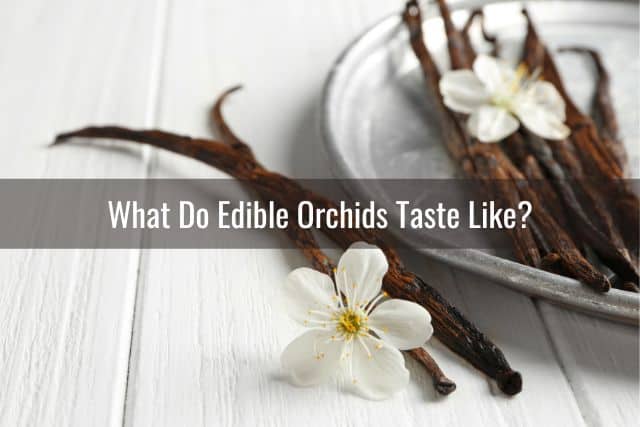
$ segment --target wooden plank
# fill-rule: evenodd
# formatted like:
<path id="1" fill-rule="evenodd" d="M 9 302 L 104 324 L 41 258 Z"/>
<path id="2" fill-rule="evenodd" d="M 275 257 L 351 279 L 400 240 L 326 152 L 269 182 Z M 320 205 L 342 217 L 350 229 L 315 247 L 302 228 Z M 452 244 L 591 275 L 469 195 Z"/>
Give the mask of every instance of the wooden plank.
<path id="1" fill-rule="evenodd" d="M 639 369 L 638 365 L 640 344 L 637 328 L 597 319 L 563 309 L 541 301 L 539 307 L 559 358 L 563 366 L 586 422 L 590 425 L 632 425 L 638 420 L 640 399 L 638 387 Z"/>
<path id="2" fill-rule="evenodd" d="M 640 412 L 640 401 L 638 387 L 639 334 L 637 328 L 631 327 L 593 318 L 557 307 L 542 301 L 538 306 L 550 338 L 572 388 L 583 417 L 588 425 L 636 425 Z M 629 176 L 637 179 L 640 175 L 640 154 L 639 133 L 637 124 L 640 111 L 637 98 L 628 98 L 627 93 L 638 90 L 637 77 L 640 66 L 638 61 L 630 61 L 623 55 L 618 55 L 613 49 L 599 49 L 604 63 L 611 75 L 612 95 L 621 128 L 621 135 L 629 154 Z M 582 67 L 584 58 L 573 55 L 558 55 L 558 63 L 561 72 L 577 76 L 581 72 L 579 77 L 566 81 L 567 89 L 583 111 L 588 111 L 595 83 L 592 68 Z M 638 38 L 635 37 L 635 49 L 629 50 L 638 52 Z M 629 88 L 630 82 L 636 82 L 635 87 Z"/>
<path id="3" fill-rule="evenodd" d="M 525 377 L 525 392 L 512 400 L 498 394 L 480 374 L 434 341 L 428 345 L 447 372 L 457 381 L 460 389 L 444 400 L 435 395 L 427 375 L 412 361 L 407 361 L 413 377 L 409 389 L 389 401 L 372 403 L 347 393 L 337 393 L 335 385 L 300 390 L 288 384 L 279 369 L 280 350 L 300 331 L 285 315 L 280 303 L 280 285 L 289 271 L 306 263 L 297 252 L 274 250 L 156 250 L 145 252 L 132 352 L 126 416 L 126 425 L 292 425 L 465 425 L 483 423 L 494 426 L 559 424 L 584 425 L 571 391 L 554 356 L 535 307 L 527 298 L 414 255 L 409 261 L 494 338 Z M 215 4 L 196 0 L 172 4 L 159 126 L 191 135 L 208 135 L 206 116 L 214 96 L 222 89 L 237 83 L 245 84 L 245 91 L 233 96 L 226 111 L 231 123 L 241 136 L 250 141 L 260 159 L 271 168 L 300 177 L 330 177 L 329 167 L 320 148 L 321 142 L 315 120 L 322 81 L 337 53 L 362 29 L 400 6 L 394 1 L 318 2 L 276 1 Z M 153 177 L 223 177 L 202 164 L 167 153 L 159 153 Z"/>
<path id="4" fill-rule="evenodd" d="M 137 149 L 113 150 L 88 149 L 77 146 L 46 149 L 55 132 L 92 122 L 118 122 L 135 126 L 151 126 L 155 92 L 153 71 L 161 46 L 155 45 L 157 10 L 155 1 L 43 1 L 24 0 L 0 2 L 0 118 L 1 177 L 49 178 L 144 177 L 146 168 L 143 152 Z M 120 425 L 122 417 L 139 252 L 135 250 L 5 250 L 0 258 L 0 402 L 0 425 Z M 80 219 L 79 227 L 89 226 L 96 218 Z M 46 194 L 47 199 L 56 199 L 54 194 Z"/>

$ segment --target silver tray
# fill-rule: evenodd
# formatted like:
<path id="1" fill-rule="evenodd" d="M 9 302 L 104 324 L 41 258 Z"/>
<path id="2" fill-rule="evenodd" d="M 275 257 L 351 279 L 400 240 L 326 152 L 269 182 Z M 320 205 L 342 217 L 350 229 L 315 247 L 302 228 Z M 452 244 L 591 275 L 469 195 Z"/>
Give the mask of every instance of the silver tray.
<path id="1" fill-rule="evenodd" d="M 323 95 L 322 124 L 325 142 L 335 176 L 346 179 L 385 178 L 449 178 L 458 176 L 456 165 L 450 160 L 442 143 L 438 125 L 427 101 L 418 64 L 409 47 L 406 32 L 398 14 L 383 19 L 350 44 L 336 62 L 328 77 Z M 599 50 L 612 75 L 613 90 L 623 138 L 630 152 L 633 176 L 637 178 L 640 144 L 640 109 L 638 103 L 640 65 L 638 35 L 638 4 L 634 2 L 588 1 L 533 1 L 526 4 L 544 39 L 551 48 L 572 44 L 591 46 Z M 452 249 L 417 249 L 428 256 L 487 277 L 518 291 L 590 314 L 620 322 L 638 325 L 640 299 L 638 295 L 613 289 L 605 295 L 595 293 L 575 280 L 534 269 L 487 251 Z M 465 20 L 469 9 L 484 5 L 487 27 L 500 38 L 504 56 L 518 58 L 525 30 L 524 21 L 520 13 L 523 3 L 498 1 L 490 3 L 472 0 L 451 2 L 454 20 L 460 25 Z M 565 54 L 555 56 L 571 95 L 581 108 L 587 109 L 593 88 L 594 78 L 583 57 Z M 424 26 L 428 46 L 441 69 L 448 68 L 444 31 L 435 4 L 423 5 Z M 372 198 L 391 209 L 394 197 L 375 187 L 375 181 L 345 181 L 348 193 L 363 198 Z M 392 230 L 396 236 L 410 244 L 416 237 L 406 230 Z M 473 34 L 474 42 L 481 43 L 480 34 Z"/>

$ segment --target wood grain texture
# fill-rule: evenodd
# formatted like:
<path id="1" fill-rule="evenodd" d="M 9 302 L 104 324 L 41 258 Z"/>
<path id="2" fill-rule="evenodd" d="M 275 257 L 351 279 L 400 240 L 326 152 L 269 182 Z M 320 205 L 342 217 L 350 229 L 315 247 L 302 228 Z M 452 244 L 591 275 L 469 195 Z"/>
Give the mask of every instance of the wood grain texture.
<path id="1" fill-rule="evenodd" d="M 77 147 L 58 151 L 46 148 L 56 130 L 73 127 L 88 121 L 115 121 L 137 126 L 150 125 L 149 112 L 154 103 L 150 81 L 153 71 L 155 2 L 143 0 L 135 3 L 119 1 L 73 1 L 13 1 L 0 3 L 0 141 L 1 177 L 41 178 L 144 177 L 146 168 L 143 152 L 136 149 L 100 150 Z M 122 418 L 139 250 L 3 250 L 0 262 L 0 426 L 46 425 L 120 425 Z M 48 204 L 56 201 L 56 194 L 43 194 L 42 212 L 25 212 L 25 215 L 46 214 Z M 79 220 L 79 227 L 91 227 L 91 219 Z M 132 234 L 134 240 L 141 236 Z"/>
<path id="2" fill-rule="evenodd" d="M 622 426 L 629 425 L 633 419 L 637 420 L 640 397 L 638 386 L 639 370 L 638 365 L 640 344 L 638 337 L 638 328 L 621 325 L 593 318 L 556 307 L 544 302 L 539 302 L 539 308 L 555 347 L 556 352 L 566 373 L 584 418 L 589 425 L 608 426 Z"/>

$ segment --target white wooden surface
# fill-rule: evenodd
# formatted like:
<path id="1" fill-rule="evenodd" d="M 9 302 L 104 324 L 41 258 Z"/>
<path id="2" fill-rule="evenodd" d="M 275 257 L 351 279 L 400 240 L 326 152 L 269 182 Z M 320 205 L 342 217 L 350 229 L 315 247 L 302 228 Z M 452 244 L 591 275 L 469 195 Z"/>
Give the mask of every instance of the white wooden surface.
<path id="1" fill-rule="evenodd" d="M 279 309 L 279 287 L 288 271 L 306 263 L 296 251 L 264 250 L 167 250 L 42 250 L 2 251 L 0 270 L 0 426 L 33 425 L 214 425 L 324 426 L 441 425 L 535 426 L 628 425 L 638 420 L 638 329 L 585 317 L 530 299 L 478 278 L 408 253 L 406 262 L 432 282 L 500 346 L 524 378 L 524 392 L 512 399 L 502 395 L 482 376 L 434 340 L 427 345 L 447 373 L 458 382 L 458 391 L 446 398 L 436 396 L 425 373 L 408 359 L 413 378 L 407 390 L 387 402 L 370 402 L 336 390 L 335 384 L 311 389 L 295 389 L 283 378 L 278 362 L 281 349 L 300 331 Z M 171 0 L 113 1 L 0 1 L 0 177 L 218 177 L 222 174 L 180 156 L 117 144 L 118 150 L 73 146 L 52 150 L 43 148 L 55 132 L 87 123 L 118 123 L 139 127 L 158 127 L 195 135 L 208 135 L 206 112 L 217 92 L 240 82 L 246 89 L 233 97 L 226 111 L 231 123 L 269 167 L 297 177 L 328 177 L 329 173 L 316 124 L 318 97 L 326 71 L 341 49 L 367 26 L 401 6 L 399 0 L 248 1 Z"/>

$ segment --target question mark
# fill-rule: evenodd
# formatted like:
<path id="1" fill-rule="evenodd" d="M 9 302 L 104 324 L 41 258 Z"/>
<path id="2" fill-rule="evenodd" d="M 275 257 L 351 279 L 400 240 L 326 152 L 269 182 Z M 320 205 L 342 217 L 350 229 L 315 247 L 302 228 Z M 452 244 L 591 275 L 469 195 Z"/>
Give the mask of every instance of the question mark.
<path id="1" fill-rule="evenodd" d="M 526 212 L 522 215 L 521 219 L 522 223 L 521 228 L 526 228 L 526 221 L 532 210 L 532 206 L 531 202 L 527 201 L 520 201 L 518 204 L 518 209 L 522 209 L 526 208 Z"/>

